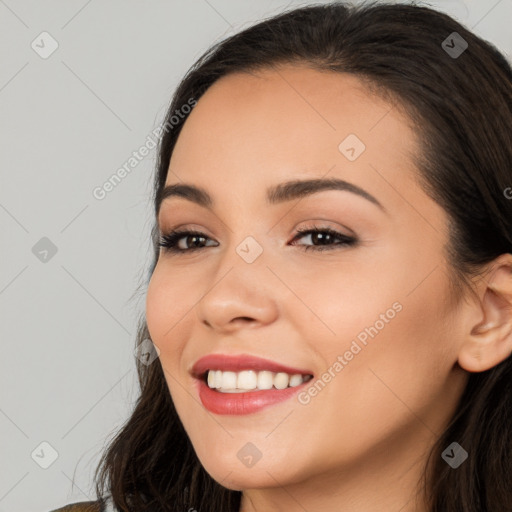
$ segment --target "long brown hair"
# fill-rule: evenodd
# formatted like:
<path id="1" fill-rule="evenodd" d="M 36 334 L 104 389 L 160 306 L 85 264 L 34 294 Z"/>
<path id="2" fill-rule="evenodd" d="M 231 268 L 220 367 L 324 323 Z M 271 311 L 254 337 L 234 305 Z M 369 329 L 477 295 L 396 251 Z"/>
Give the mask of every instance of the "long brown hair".
<path id="1" fill-rule="evenodd" d="M 237 71 L 253 71 L 284 63 L 304 63 L 315 69 L 355 74 L 373 90 L 407 113 L 421 139 L 421 152 L 415 158 L 422 187 L 450 216 L 450 233 L 446 254 L 453 272 L 453 283 L 459 292 L 469 289 L 470 278 L 501 253 L 512 252 L 512 202 L 503 193 L 512 183 L 512 70 L 500 51 L 445 14 L 426 7 L 375 2 L 351 7 L 338 2 L 292 10 L 261 22 L 216 44 L 194 64 L 177 88 L 165 118 L 167 130 L 160 142 L 154 189 L 155 209 L 167 176 L 170 157 L 186 117 L 174 114 L 193 98 L 196 102 L 217 79 Z M 148 365 L 136 359 L 141 392 L 132 414 L 104 452 L 95 474 L 97 496 L 111 495 L 114 503 L 121 511 L 181 511 L 238 512 L 242 493 L 224 488 L 210 477 L 201 465 L 174 408 L 159 359 Z M 472 373 L 453 419 L 430 453 L 432 472 L 425 470 L 424 493 L 431 512 L 475 512 L 512 510 L 512 362 L 510 358 L 486 372 Z M 469 458 L 455 470 L 447 465 L 440 453 L 455 440 L 469 453 Z M 159 253 L 156 215 L 152 235 L 154 255 L 147 282 L 155 269 Z M 137 344 L 150 337 L 143 314 L 138 325 Z M 452 53 L 448 48 L 458 48 L 459 54 Z"/>

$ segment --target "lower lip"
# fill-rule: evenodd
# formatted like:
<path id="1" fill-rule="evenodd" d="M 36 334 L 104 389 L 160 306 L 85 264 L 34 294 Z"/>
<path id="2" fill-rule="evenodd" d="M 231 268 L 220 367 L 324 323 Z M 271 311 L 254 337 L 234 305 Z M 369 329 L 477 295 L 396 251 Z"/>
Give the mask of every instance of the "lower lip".
<path id="1" fill-rule="evenodd" d="M 199 397 L 204 407 L 212 413 L 224 415 L 243 415 L 253 413 L 270 406 L 284 401 L 289 399 L 306 386 L 308 385 L 309 381 L 303 383 L 294 387 L 290 387 L 280 390 L 273 388 L 269 390 L 251 391 L 240 393 L 223 393 L 210 388 L 203 379 L 197 379 L 199 390 Z"/>

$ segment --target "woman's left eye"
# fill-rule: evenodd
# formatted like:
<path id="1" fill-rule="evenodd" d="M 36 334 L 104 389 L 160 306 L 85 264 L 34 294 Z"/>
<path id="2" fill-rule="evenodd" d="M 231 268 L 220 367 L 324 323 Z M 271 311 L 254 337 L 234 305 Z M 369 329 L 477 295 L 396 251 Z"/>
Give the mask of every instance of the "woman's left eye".
<path id="1" fill-rule="evenodd" d="M 311 242 L 315 241 L 320 243 L 320 246 L 310 245 L 301 246 L 306 250 L 310 250 L 313 249 L 318 251 L 335 249 L 341 247 L 352 246 L 356 244 L 357 240 L 355 237 L 342 234 L 329 228 L 316 228 L 302 230 L 298 230 L 298 235 L 292 240 L 309 237 Z M 341 242 L 336 244 L 331 242 L 336 239 L 340 240 Z"/>
<path id="2" fill-rule="evenodd" d="M 328 250 L 355 245 L 358 241 L 355 237 L 342 234 L 329 228 L 314 228 L 298 230 L 292 242 L 298 239 L 309 237 L 313 245 L 298 245 L 305 250 L 312 250 L 319 251 Z M 197 246 L 210 239 L 204 234 L 198 231 L 189 230 L 187 231 L 172 231 L 166 235 L 162 235 L 159 242 L 159 246 L 164 248 L 165 252 L 178 253 L 185 253 L 202 249 L 206 246 Z M 193 247 L 187 248 L 180 247 L 180 240 L 185 240 L 185 247 L 190 240 Z M 332 243 L 337 239 L 340 243 Z M 314 245 L 316 241 L 320 245 Z"/>

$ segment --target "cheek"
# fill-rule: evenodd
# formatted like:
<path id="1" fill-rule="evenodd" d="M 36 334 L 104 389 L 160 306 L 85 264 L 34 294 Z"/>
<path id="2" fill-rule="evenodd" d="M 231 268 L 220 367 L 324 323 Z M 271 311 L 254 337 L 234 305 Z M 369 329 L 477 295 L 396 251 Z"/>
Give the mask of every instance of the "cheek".
<path id="1" fill-rule="evenodd" d="M 321 338 L 325 341 L 315 348 L 330 360 L 350 349 L 351 343 L 358 336 L 362 343 L 372 338 L 368 330 L 375 332 L 375 324 L 378 331 L 386 330 L 388 323 L 394 322 L 401 313 L 397 311 L 402 309 L 399 299 L 402 294 L 397 291 L 397 287 L 377 279 L 372 273 L 375 269 L 359 270 L 347 268 L 340 270 L 327 268 L 302 278 L 290 280 L 293 284 L 293 291 L 302 299 L 302 303 L 291 297 L 289 304 L 294 306 L 301 313 L 295 318 L 301 318 L 299 328 L 301 332 L 308 332 L 304 340 Z"/>
<path id="2" fill-rule="evenodd" d="M 442 390 L 457 358 L 455 336 L 450 322 L 454 314 L 446 305 L 447 285 L 444 272 L 439 269 L 411 293 L 411 282 L 420 282 L 422 273 L 418 272 L 418 277 L 397 273 L 398 279 L 390 280 L 383 275 L 380 281 L 368 280 L 354 286 L 354 279 L 332 279 L 329 287 L 321 286 L 321 298 L 316 287 L 311 288 L 308 297 L 312 310 L 321 312 L 321 319 L 334 331 L 334 335 L 323 334 L 317 346 L 328 369 L 342 356 L 343 362 L 331 371 L 336 374 L 332 388 L 347 408 L 363 422 L 368 413 L 375 415 L 375 420 L 390 413 L 407 412 L 406 403 L 413 409 L 427 407 Z M 335 413 L 337 420 L 343 421 L 343 413 Z"/>
<path id="3" fill-rule="evenodd" d="M 185 401 L 187 397 L 181 397 L 180 392 L 186 383 L 181 381 L 180 364 L 183 351 L 186 345 L 188 326 L 191 317 L 186 314 L 191 306 L 187 298 L 183 296 L 183 286 L 168 277 L 170 272 L 163 272 L 162 268 L 157 265 L 149 283 L 146 296 L 146 322 L 151 339 L 160 351 L 159 359 L 169 391 L 177 409 L 184 409 L 180 404 Z"/>
<path id="4" fill-rule="evenodd" d="M 152 276 L 147 289 L 146 300 L 146 320 L 151 339 L 158 347 L 161 353 L 160 358 L 164 365 L 171 358 L 175 358 L 181 349 L 180 340 L 186 339 L 184 335 L 188 327 L 193 299 L 185 294 L 187 289 L 180 281 L 178 277 L 174 279 L 170 277 L 170 273 L 164 271 L 162 267 L 158 264 Z"/>
<path id="5" fill-rule="evenodd" d="M 392 316 L 387 314 L 385 310 L 372 309 L 378 315 L 375 319 L 369 318 L 359 333 L 367 335 L 365 344 L 359 343 L 361 350 L 350 363 L 350 371 L 355 380 L 349 384 L 355 403 L 370 405 L 376 416 L 389 417 L 390 412 L 410 414 L 412 410 L 417 414 L 430 408 L 439 400 L 457 358 L 453 333 L 450 327 L 450 323 L 453 313 L 444 306 L 443 293 L 447 290 L 443 272 L 440 271 L 411 294 L 399 293 L 389 296 L 389 300 L 398 299 L 400 310 L 385 322 L 377 320 L 382 312 L 385 318 Z"/>
<path id="6" fill-rule="evenodd" d="M 148 285 L 146 296 L 146 322 L 153 342 L 160 347 L 164 332 L 164 324 L 166 316 L 163 314 L 167 310 L 166 299 L 164 292 L 165 288 L 161 282 L 156 268 Z"/>

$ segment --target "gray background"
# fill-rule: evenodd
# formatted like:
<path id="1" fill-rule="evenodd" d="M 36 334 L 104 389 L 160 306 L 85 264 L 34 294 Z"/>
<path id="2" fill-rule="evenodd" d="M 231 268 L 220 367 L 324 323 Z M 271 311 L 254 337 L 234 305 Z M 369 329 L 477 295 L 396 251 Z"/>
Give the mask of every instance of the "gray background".
<path id="1" fill-rule="evenodd" d="M 189 67 L 209 45 L 267 16 L 307 2 L 228 0 L 155 1 L 113 0 L 31 1 L 0 0 L 0 141 L 0 231 L 2 240 L 0 274 L 0 433 L 0 512 L 43 512 L 74 501 L 93 499 L 92 476 L 105 442 L 125 421 L 138 394 L 133 350 L 137 315 L 144 307 L 144 293 L 134 295 L 141 278 L 145 278 L 150 259 L 151 181 L 156 154 L 154 149 L 101 201 L 91 193 L 121 167 L 161 121 L 176 84 Z M 512 0 L 433 1 L 428 4 L 446 11 L 507 54 L 512 56 Z M 32 41 L 48 50 L 49 39 L 42 43 L 39 35 L 46 30 L 58 43 L 58 49 L 45 60 L 31 48 Z M 32 250 L 46 236 L 58 250 L 41 261 Z M 46 470 L 39 466 L 51 462 L 52 450 L 41 442 L 49 443 L 59 455 Z"/>

